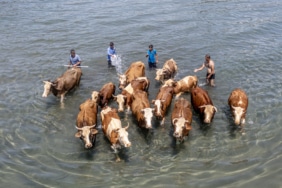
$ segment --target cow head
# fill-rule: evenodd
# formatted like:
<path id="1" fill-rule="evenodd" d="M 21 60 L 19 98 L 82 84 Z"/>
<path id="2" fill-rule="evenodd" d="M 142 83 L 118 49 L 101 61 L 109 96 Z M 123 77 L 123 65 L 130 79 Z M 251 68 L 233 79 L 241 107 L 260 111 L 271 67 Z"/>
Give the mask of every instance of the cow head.
<path id="1" fill-rule="evenodd" d="M 145 108 L 141 110 L 142 113 L 144 117 L 145 124 L 145 128 L 150 129 L 152 128 L 152 122 L 151 124 L 153 115 L 154 109 L 152 108 Z"/>
<path id="2" fill-rule="evenodd" d="M 172 121 L 173 127 L 174 127 L 174 131 L 173 136 L 180 141 L 183 141 L 184 137 L 185 136 L 187 135 L 184 133 L 189 133 L 190 129 L 191 131 L 191 127 L 190 125 L 186 126 L 189 122 L 188 120 L 184 120 L 186 119 L 182 117 L 178 118 L 174 118 Z"/>
<path id="3" fill-rule="evenodd" d="M 124 105 L 125 107 L 127 97 L 125 95 L 119 94 L 115 96 L 113 95 L 112 95 L 114 99 L 118 104 L 118 112 L 123 112 L 124 110 Z"/>
<path id="4" fill-rule="evenodd" d="M 199 107 L 201 109 L 202 108 L 204 109 L 202 114 L 203 118 L 203 122 L 208 124 L 209 122 L 210 124 L 214 116 L 215 112 L 217 112 L 217 108 L 215 106 L 211 105 L 203 105 Z"/>
<path id="5" fill-rule="evenodd" d="M 166 86 L 170 86 L 175 87 L 177 84 L 177 82 L 172 79 L 169 79 L 165 81 L 163 85 L 163 87 Z"/>
<path id="6" fill-rule="evenodd" d="M 130 147 L 131 145 L 131 143 L 128 138 L 128 134 L 127 130 L 129 126 L 129 123 L 127 126 L 123 128 L 119 128 L 114 131 L 116 132 L 118 136 L 118 140 L 120 144 L 121 145 L 125 147 Z"/>
<path id="7" fill-rule="evenodd" d="M 124 89 L 126 87 L 127 83 L 127 78 L 125 74 L 121 74 L 123 75 L 119 75 L 119 89 Z"/>
<path id="8" fill-rule="evenodd" d="M 164 73 L 163 69 L 156 69 L 156 75 L 155 80 L 162 81 L 163 81 L 164 77 Z"/>
<path id="9" fill-rule="evenodd" d="M 47 97 L 51 92 L 51 87 L 55 85 L 51 82 L 49 81 L 43 81 L 44 85 L 44 93 L 43 91 L 42 97 Z"/>
<path id="10" fill-rule="evenodd" d="M 232 114 L 234 121 L 234 122 L 236 125 L 240 125 L 241 123 L 243 124 L 245 123 L 245 119 L 243 118 L 242 118 L 246 111 L 242 108 L 241 107 L 237 107 L 231 106 L 232 110 Z"/>
<path id="11" fill-rule="evenodd" d="M 162 103 L 166 100 L 162 100 L 156 99 L 158 100 L 152 100 L 152 104 L 154 104 L 154 111 L 156 116 L 162 116 L 162 113 L 161 112 L 163 104 Z"/>
<path id="12" fill-rule="evenodd" d="M 95 137 L 98 132 L 95 128 L 94 130 L 95 125 L 91 125 L 93 126 L 85 126 L 81 128 L 76 127 L 76 128 L 78 131 L 75 135 L 75 137 L 79 138 L 83 140 L 85 144 L 85 148 L 87 149 L 92 147 L 93 137 L 95 140 Z"/>
<path id="13" fill-rule="evenodd" d="M 97 103 L 99 102 L 100 98 L 99 92 L 97 91 L 93 91 L 91 95 L 92 102 L 93 101 Z"/>

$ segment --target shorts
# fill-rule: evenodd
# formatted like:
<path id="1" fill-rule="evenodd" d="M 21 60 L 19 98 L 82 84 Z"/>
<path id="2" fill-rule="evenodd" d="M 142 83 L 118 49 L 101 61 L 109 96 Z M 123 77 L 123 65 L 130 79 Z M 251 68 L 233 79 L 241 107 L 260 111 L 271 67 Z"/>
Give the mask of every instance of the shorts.
<path id="1" fill-rule="evenodd" d="M 150 69 L 153 68 L 157 68 L 156 65 L 156 63 L 148 62 L 148 65 Z"/>
<path id="2" fill-rule="evenodd" d="M 215 79 L 215 74 L 212 74 L 209 79 L 209 80 L 214 79 Z M 209 73 L 207 73 L 206 78 L 208 77 Z"/>

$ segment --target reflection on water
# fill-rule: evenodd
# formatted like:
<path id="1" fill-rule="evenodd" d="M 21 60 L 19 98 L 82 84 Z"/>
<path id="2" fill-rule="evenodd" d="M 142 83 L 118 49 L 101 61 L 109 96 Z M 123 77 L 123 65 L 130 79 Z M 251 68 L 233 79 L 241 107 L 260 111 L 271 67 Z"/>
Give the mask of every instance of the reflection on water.
<path id="1" fill-rule="evenodd" d="M 53 2 L 5 1 L 1 4 L 0 30 L 3 36 L 1 50 L 3 65 L 1 72 L 0 128 L 1 146 L 1 186 L 18 187 L 90 187 L 140 187 L 144 186 L 157 187 L 241 187 L 280 187 L 281 171 L 278 167 L 281 163 L 281 140 L 279 134 L 281 130 L 281 78 L 280 74 L 281 44 L 281 3 L 276 1 L 238 2 L 203 1 L 199 2 L 175 2 L 165 1 L 156 4 L 145 1 L 124 6 L 124 2 L 82 2 L 57 0 Z M 167 59 L 174 58 L 179 68 L 176 79 L 195 74 L 199 77 L 199 85 L 207 90 L 218 110 L 210 126 L 202 126 L 197 113 L 193 114 L 192 131 L 181 145 L 173 139 L 170 116 L 174 100 L 169 108 L 164 127 L 160 126 L 157 120 L 153 120 L 153 130 L 148 132 L 139 128 L 131 112 L 119 114 L 123 125 L 129 124 L 129 137 L 133 146 L 120 152 L 121 162 L 115 163 L 115 155 L 110 147 L 110 143 L 102 133 L 100 116 L 98 112 L 98 133 L 95 148 L 86 150 L 81 141 L 74 136 L 76 131 L 75 122 L 79 105 L 91 96 L 92 91 L 99 91 L 103 84 L 110 81 L 117 85 L 118 79 L 117 74 L 125 71 L 131 62 L 140 60 L 147 64 L 146 54 L 147 46 L 152 43 L 157 50 L 159 57 L 159 68 Z M 51 95 L 42 99 L 43 80 L 53 80 L 65 71 L 70 49 L 73 47 L 80 56 L 85 66 L 80 87 L 66 95 L 63 107 L 58 98 Z M 241 87 L 248 93 L 249 101 L 245 130 L 247 134 L 243 135 L 234 126 L 227 103 L 228 95 L 235 87 Z M 209 53 L 215 62 L 216 76 L 216 87 L 212 88 L 205 85 L 205 70 L 194 74 L 194 69 L 202 64 L 205 53 Z M 107 69 L 106 51 L 109 41 L 114 41 L 121 61 L 115 69 Z M 146 75 L 150 80 L 149 101 L 155 98 L 160 86 L 155 80 L 155 71 L 146 70 Z M 74 9 L 80 10 L 78 16 L 73 17 Z M 190 100 L 190 93 L 185 93 L 183 97 Z M 110 106 L 117 107 L 116 102 L 110 102 Z"/>

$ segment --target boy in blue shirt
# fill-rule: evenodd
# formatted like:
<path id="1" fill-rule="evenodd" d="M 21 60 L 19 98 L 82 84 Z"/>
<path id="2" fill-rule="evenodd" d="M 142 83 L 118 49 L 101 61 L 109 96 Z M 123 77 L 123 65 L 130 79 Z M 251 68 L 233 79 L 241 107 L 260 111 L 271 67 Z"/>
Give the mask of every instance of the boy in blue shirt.
<path id="1" fill-rule="evenodd" d="M 158 57 L 157 53 L 155 49 L 153 49 L 153 45 L 151 43 L 149 46 L 149 51 L 148 49 L 146 57 L 148 57 L 148 63 L 149 69 L 156 68 L 156 63 L 158 63 Z"/>
<path id="2" fill-rule="evenodd" d="M 74 67 L 79 66 L 81 66 L 81 60 L 79 56 L 79 55 L 76 54 L 74 49 L 71 49 L 70 53 L 69 64 L 69 65 Z"/>
<path id="3" fill-rule="evenodd" d="M 112 42 L 110 42 L 110 45 L 107 50 L 107 56 L 108 64 L 108 68 L 113 67 L 115 67 L 112 65 L 111 58 L 112 56 L 116 54 L 116 49 L 115 51 L 114 43 Z"/>

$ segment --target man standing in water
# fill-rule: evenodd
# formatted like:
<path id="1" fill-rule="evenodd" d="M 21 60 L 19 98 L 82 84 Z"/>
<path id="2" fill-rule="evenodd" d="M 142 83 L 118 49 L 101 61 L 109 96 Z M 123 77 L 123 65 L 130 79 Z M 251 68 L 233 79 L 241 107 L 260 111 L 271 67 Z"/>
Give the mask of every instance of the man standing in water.
<path id="1" fill-rule="evenodd" d="M 74 67 L 79 66 L 81 66 L 81 60 L 79 56 L 79 55 L 76 54 L 74 49 L 71 49 L 70 53 L 69 64 L 69 65 Z"/>
<path id="2" fill-rule="evenodd" d="M 110 45 L 107 50 L 107 56 L 108 64 L 108 68 L 113 67 L 114 67 L 112 64 L 111 57 L 115 55 L 116 53 L 115 46 L 114 48 L 114 43 L 112 42 L 110 42 Z"/>
<path id="3" fill-rule="evenodd" d="M 153 45 L 151 43 L 149 46 L 149 51 L 148 49 L 146 57 L 148 58 L 148 63 L 149 69 L 156 68 L 156 63 L 158 63 L 158 57 L 157 53 L 155 49 L 153 49 Z"/>
<path id="4" fill-rule="evenodd" d="M 197 72 L 205 68 L 205 66 L 208 70 L 207 69 L 206 80 L 207 84 L 210 84 L 211 86 L 215 86 L 214 82 L 215 78 L 215 75 L 214 62 L 211 58 L 209 54 L 206 54 L 205 57 L 205 61 L 201 67 L 197 69 L 194 70 L 194 72 Z"/>

